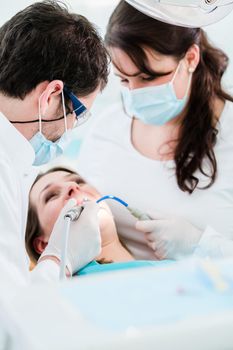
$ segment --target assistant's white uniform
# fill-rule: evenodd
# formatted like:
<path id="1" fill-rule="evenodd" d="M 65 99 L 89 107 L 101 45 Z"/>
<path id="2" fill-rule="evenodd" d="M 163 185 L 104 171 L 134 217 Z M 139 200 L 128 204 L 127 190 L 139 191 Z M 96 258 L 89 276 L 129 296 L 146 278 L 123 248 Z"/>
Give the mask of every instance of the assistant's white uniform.
<path id="1" fill-rule="evenodd" d="M 86 137 L 77 164 L 77 170 L 104 195 L 112 194 L 118 196 L 127 202 L 131 206 L 146 212 L 170 214 L 185 218 L 194 225 L 204 231 L 201 241 L 194 253 L 204 256 L 233 256 L 233 103 L 227 101 L 220 120 L 218 139 L 215 151 L 218 167 L 218 176 L 213 186 L 204 190 L 196 189 L 192 195 L 182 192 L 178 187 L 175 176 L 173 160 L 164 162 L 148 159 L 135 150 L 131 142 L 131 123 L 132 119 L 125 115 L 121 105 L 115 105 L 102 116 L 97 117 L 92 128 Z M 153 252 L 146 244 L 143 234 L 134 229 L 135 219 L 128 213 L 126 209 L 116 202 L 109 201 L 117 224 L 117 228 L 121 238 L 137 259 L 155 259 Z M 200 179 L 200 187 L 209 183 L 203 175 L 197 174 Z"/>
<path id="2" fill-rule="evenodd" d="M 0 253 L 1 257 L 0 264 L 0 269 L 1 277 L 5 282 L 8 277 L 18 285 L 25 285 L 32 279 L 35 281 L 50 280 L 57 279 L 59 268 L 55 262 L 51 261 L 43 261 L 33 272 L 29 273 L 29 259 L 26 253 L 25 246 L 25 233 L 28 205 L 28 198 L 30 186 L 33 180 L 34 174 L 32 173 L 32 181 L 29 180 L 25 181 L 24 177 L 31 172 L 34 159 L 34 151 L 30 144 L 4 116 L 0 112 Z"/>

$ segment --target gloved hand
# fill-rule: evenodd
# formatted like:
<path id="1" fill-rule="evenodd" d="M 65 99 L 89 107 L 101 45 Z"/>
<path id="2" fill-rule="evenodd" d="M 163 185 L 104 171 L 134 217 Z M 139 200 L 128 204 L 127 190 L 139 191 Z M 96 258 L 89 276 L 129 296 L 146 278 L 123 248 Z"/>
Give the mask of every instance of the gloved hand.
<path id="1" fill-rule="evenodd" d="M 136 229 L 141 232 L 145 233 L 145 235 L 148 246 L 152 248 L 157 259 L 161 260 L 164 259 L 178 259 L 188 255 L 191 255 L 196 247 L 201 237 L 203 232 L 198 229 L 184 219 L 171 216 L 169 217 L 158 216 L 155 220 L 150 214 L 151 220 L 141 221 L 137 221 L 136 225 Z"/>
<path id="2" fill-rule="evenodd" d="M 70 274 L 73 274 L 97 257 L 100 253 L 101 249 L 101 240 L 97 215 L 99 207 L 94 201 L 88 201 L 84 206 L 84 208 L 80 216 L 77 221 L 71 221 L 68 241 L 67 254 L 67 266 Z M 70 199 L 60 213 L 58 218 L 55 224 L 47 246 L 40 258 L 47 256 L 54 256 L 61 260 L 61 255 L 63 238 L 62 235 L 65 234 L 65 223 L 64 216 L 68 210 L 74 207 L 77 203 L 75 199 Z"/>

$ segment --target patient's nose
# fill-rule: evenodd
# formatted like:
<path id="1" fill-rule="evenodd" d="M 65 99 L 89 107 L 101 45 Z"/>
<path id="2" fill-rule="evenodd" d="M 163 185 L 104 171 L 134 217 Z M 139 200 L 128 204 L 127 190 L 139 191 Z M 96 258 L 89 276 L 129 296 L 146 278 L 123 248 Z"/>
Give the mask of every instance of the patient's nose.
<path id="1" fill-rule="evenodd" d="M 68 186 L 67 187 L 66 197 L 69 199 L 75 197 L 76 197 L 76 196 L 80 191 L 80 189 L 78 185 L 77 184 L 73 184 Z"/>

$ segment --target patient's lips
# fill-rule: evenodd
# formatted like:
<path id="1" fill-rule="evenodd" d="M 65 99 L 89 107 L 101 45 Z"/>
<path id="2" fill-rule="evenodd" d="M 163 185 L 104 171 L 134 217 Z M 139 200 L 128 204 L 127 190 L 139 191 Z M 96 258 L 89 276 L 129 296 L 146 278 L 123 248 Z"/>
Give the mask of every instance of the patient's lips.
<path id="1" fill-rule="evenodd" d="M 94 189 L 86 184 L 81 187 L 79 187 L 78 191 L 75 193 L 74 198 L 76 199 L 77 203 L 77 205 L 83 205 L 88 201 L 95 201 L 100 198 L 100 194 Z M 100 220 L 100 222 L 105 222 L 106 218 L 105 216 L 107 215 L 109 217 L 113 218 L 112 212 L 111 211 L 107 203 L 103 201 L 99 205 L 98 203 L 99 209 L 98 216 Z"/>
<path id="2" fill-rule="evenodd" d="M 75 196 L 76 201 L 77 199 L 77 204 L 80 205 L 86 204 L 84 203 L 90 201 L 94 201 L 96 200 L 96 196 L 93 195 L 88 193 L 88 195 L 86 192 L 80 191 L 80 193 Z"/>
<path id="3" fill-rule="evenodd" d="M 91 201 L 96 201 L 99 197 L 99 196 L 87 194 L 88 193 L 83 193 L 83 197 L 78 199 L 76 198 L 78 206 L 79 205 L 84 205 L 86 202 Z M 100 211 L 101 209 L 105 211 L 112 217 L 113 217 L 112 213 L 107 204 L 108 203 L 102 202 L 99 204 L 98 204 Z M 99 210 L 98 217 L 102 216 Z"/>

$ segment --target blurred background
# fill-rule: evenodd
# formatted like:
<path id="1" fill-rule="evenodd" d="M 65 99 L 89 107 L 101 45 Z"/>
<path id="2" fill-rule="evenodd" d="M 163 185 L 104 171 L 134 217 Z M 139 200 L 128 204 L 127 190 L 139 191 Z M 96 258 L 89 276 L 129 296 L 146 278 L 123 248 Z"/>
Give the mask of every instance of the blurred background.
<path id="1" fill-rule="evenodd" d="M 102 36 L 104 36 L 108 19 L 119 0 L 63 0 L 72 12 L 77 12 L 87 17 L 91 22 L 95 24 Z M 231 36 L 232 31 L 233 33 L 233 11 L 230 15 L 218 23 L 208 27 L 205 29 L 213 43 L 225 51 L 228 55 L 230 59 L 230 65 L 224 77 L 224 83 L 228 88 L 233 89 L 233 46 Z M 86 123 L 78 128 L 77 135 L 81 140 L 94 119 L 98 118 L 106 109 L 108 107 L 119 101 L 120 85 L 117 78 L 113 76 L 112 71 L 109 78 L 109 84 L 102 94 L 98 96 L 92 110 L 93 117 Z M 8 0 L 7 2 L 0 0 L 1 2 L 0 24 L 2 24 L 17 12 L 27 6 L 34 2 L 31 0 Z M 77 156 L 75 148 L 76 148 L 74 143 L 71 150 L 70 147 L 68 154 L 71 158 Z M 78 141 L 76 145 L 78 149 Z"/>

